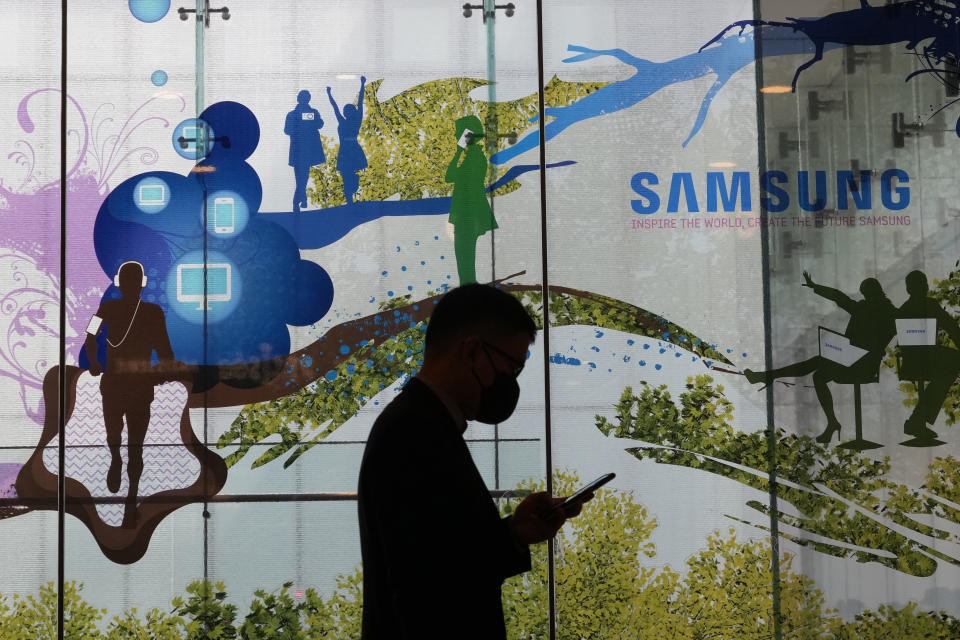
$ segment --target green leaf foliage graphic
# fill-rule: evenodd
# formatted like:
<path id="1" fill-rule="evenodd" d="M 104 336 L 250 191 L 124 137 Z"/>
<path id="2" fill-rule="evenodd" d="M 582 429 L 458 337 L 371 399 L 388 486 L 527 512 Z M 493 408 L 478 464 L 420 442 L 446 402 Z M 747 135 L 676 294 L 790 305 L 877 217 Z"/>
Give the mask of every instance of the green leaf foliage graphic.
<path id="1" fill-rule="evenodd" d="M 433 298 L 412 302 L 406 298 L 396 298 L 381 305 L 379 313 L 369 317 L 350 321 L 367 326 L 364 344 L 316 381 L 273 400 L 246 405 L 227 431 L 218 438 L 218 448 L 236 447 L 226 456 L 227 466 L 232 466 L 251 452 L 255 446 L 261 452 L 263 444 L 274 443 L 257 457 L 251 466 L 256 468 L 286 455 L 283 466 L 288 467 L 302 455 L 353 417 L 378 394 L 401 379 L 414 375 L 421 365 L 426 322 L 407 321 L 415 310 L 426 309 L 432 305 Z M 561 287 L 551 288 L 549 316 L 553 326 L 584 325 L 622 331 L 684 348 L 700 356 L 707 367 L 730 363 L 714 347 L 681 327 L 655 314 L 625 302 L 588 292 Z M 502 288 L 518 298 L 542 328 L 543 316 L 543 297 L 536 285 L 504 284 Z M 391 331 L 405 321 L 409 327 L 383 338 L 386 322 L 384 313 L 393 323 Z"/>
<path id="2" fill-rule="evenodd" d="M 773 636 L 773 556 L 769 540 L 739 540 L 733 532 L 715 532 L 676 569 L 656 562 L 657 550 L 651 539 L 658 524 L 631 491 L 600 489 L 578 517 L 566 523 L 555 540 L 556 634 L 560 640 L 707 640 L 770 640 Z M 66 583 L 66 637 L 72 640 L 184 640 L 200 638 L 311 640 L 322 638 L 360 640 L 362 614 L 362 566 L 340 577 L 328 598 L 311 588 L 295 592 L 290 581 L 273 590 L 257 589 L 245 613 L 229 600 L 225 584 L 195 581 L 186 586 L 186 595 L 174 597 L 169 611 L 154 609 L 142 616 L 133 608 L 103 623 L 107 612 L 85 601 L 80 593 L 84 585 Z M 823 593 L 811 579 L 796 570 L 792 554 L 783 553 L 779 561 L 782 638 L 810 640 L 955 639 L 960 636 L 960 620 L 946 612 L 922 610 L 915 601 L 898 608 L 887 605 L 861 611 L 852 620 L 825 606 Z M 547 544 L 531 545 L 532 570 L 507 580 L 502 589 L 502 602 L 509 640 L 547 639 L 549 631 Z M 51 582 L 41 587 L 37 596 L 0 596 L 0 640 L 55 639 L 57 591 Z M 558 495 L 568 494 L 582 484 L 574 472 L 556 472 L 553 484 Z M 544 481 L 529 480 L 518 484 L 516 495 L 544 489 Z M 498 501 L 502 515 L 510 514 L 520 499 L 506 496 Z"/>
<path id="3" fill-rule="evenodd" d="M 283 464 L 287 468 L 303 454 L 354 416 L 374 396 L 400 379 L 415 374 L 422 362 L 423 334 L 425 325 L 418 324 L 393 336 L 374 346 L 365 345 L 321 379 L 290 395 L 266 402 L 245 406 L 228 431 L 221 435 L 218 444 L 220 448 L 236 443 L 240 446 L 225 458 L 230 467 L 247 454 L 253 446 L 277 435 L 281 441 L 270 447 L 253 462 L 252 467 L 259 467 L 293 451 Z"/>
<path id="4" fill-rule="evenodd" d="M 382 101 L 376 96 L 383 80 L 373 81 L 366 86 L 364 97 L 365 113 L 358 140 L 367 157 L 368 167 L 360 172 L 360 184 L 356 200 L 379 201 L 398 195 L 403 200 L 449 196 L 453 187 L 444 180 L 445 170 L 456 147 L 454 120 L 465 115 L 476 115 L 485 123 L 496 122 L 497 132 L 521 134 L 532 126 L 528 120 L 538 113 L 536 93 L 511 101 L 491 103 L 471 97 L 471 92 L 487 84 L 486 80 L 467 78 L 448 78 L 416 85 Z M 307 193 L 311 204 L 324 208 L 345 204 L 342 179 L 336 168 L 338 145 L 333 137 L 322 136 L 327 162 L 311 168 Z M 547 107 L 567 105 L 605 86 L 606 82 L 565 82 L 553 77 L 545 87 L 545 103 Z M 495 131 L 488 134 L 486 141 L 486 156 L 510 145 L 509 138 L 497 136 Z M 487 184 L 491 184 L 509 168 L 490 166 Z M 520 187 L 516 180 L 497 189 L 494 195 L 503 195 Z"/>
<path id="5" fill-rule="evenodd" d="M 889 479 L 890 459 L 874 460 L 852 451 L 826 446 L 809 437 L 776 430 L 777 497 L 794 508 L 777 512 L 778 521 L 787 526 L 779 535 L 797 543 L 834 556 L 876 563 L 913 576 L 932 576 L 939 560 L 960 565 L 960 559 L 934 548 L 936 541 L 960 542 L 959 536 L 920 520 L 916 515 L 934 515 L 960 525 L 960 513 L 950 504 L 960 496 L 954 459 L 940 459 L 931 466 L 925 487 L 912 488 Z M 723 476 L 763 492 L 770 492 L 768 438 L 765 432 L 743 433 L 734 429 L 732 405 L 709 374 L 690 378 L 677 403 L 664 385 L 654 387 L 644 382 L 636 391 L 627 386 L 615 408 L 613 420 L 597 414 L 596 425 L 603 434 L 636 440 L 644 445 L 627 449 L 638 459 L 687 467 Z M 759 498 L 746 504 L 769 518 L 769 504 Z M 764 521 L 748 523 L 765 530 Z"/>

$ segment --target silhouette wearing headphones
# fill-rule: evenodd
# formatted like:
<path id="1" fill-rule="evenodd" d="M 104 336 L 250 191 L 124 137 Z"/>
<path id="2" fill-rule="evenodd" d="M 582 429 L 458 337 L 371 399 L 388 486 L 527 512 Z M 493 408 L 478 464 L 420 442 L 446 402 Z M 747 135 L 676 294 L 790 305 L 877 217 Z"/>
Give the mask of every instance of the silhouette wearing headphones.
<path id="1" fill-rule="evenodd" d="M 90 373 L 96 377 L 103 373 L 100 380 L 106 436 L 112 459 L 107 478 L 107 487 L 114 494 L 120 489 L 122 461 L 120 451 L 125 417 L 128 430 L 128 470 L 129 486 L 122 527 L 135 526 L 138 485 L 143 469 L 143 446 L 150 419 L 150 408 L 154 395 L 154 386 L 177 377 L 183 366 L 175 361 L 161 307 L 141 300 L 140 292 L 148 284 L 143 265 L 136 261 L 127 261 L 120 265 L 113 283 L 121 290 L 122 298 L 103 301 L 88 325 L 85 347 L 90 364 Z M 106 363 L 103 371 L 97 357 L 97 335 L 106 327 Z M 154 351 L 158 362 L 156 366 L 151 365 Z"/>

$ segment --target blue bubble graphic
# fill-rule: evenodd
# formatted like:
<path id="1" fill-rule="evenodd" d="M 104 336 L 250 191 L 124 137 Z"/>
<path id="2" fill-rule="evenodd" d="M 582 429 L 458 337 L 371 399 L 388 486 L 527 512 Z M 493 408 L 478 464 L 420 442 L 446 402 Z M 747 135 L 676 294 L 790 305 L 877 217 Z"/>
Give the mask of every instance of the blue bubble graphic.
<path id="1" fill-rule="evenodd" d="M 195 118 L 188 118 L 176 126 L 171 137 L 173 147 L 180 156 L 189 160 L 197 160 L 206 156 L 213 149 L 215 133 L 212 128 L 205 121 Z"/>
<path id="2" fill-rule="evenodd" d="M 151 82 L 156 86 L 162 86 L 166 84 L 168 79 L 168 76 L 166 72 L 162 70 L 157 70 L 152 73 L 151 78 Z"/>
<path id="3" fill-rule="evenodd" d="M 156 22 L 163 18 L 168 12 L 170 7 L 170 0 L 129 0 L 129 8 L 134 17 L 143 22 L 150 23 Z"/>

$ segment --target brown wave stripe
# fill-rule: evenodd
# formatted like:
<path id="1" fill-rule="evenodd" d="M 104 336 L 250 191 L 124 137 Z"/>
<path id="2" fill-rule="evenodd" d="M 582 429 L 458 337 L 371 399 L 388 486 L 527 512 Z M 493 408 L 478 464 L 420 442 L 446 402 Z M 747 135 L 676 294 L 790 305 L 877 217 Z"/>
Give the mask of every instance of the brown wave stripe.
<path id="1" fill-rule="evenodd" d="M 372 332 L 378 328 L 382 334 L 390 335 L 408 327 L 411 322 L 420 322 L 428 318 L 435 303 L 443 294 L 438 294 L 408 304 L 402 307 L 387 310 L 342 323 L 331 328 L 318 340 L 288 356 L 275 359 L 269 364 L 284 372 L 264 384 L 253 388 L 237 388 L 220 382 L 203 393 L 191 394 L 187 405 L 192 408 L 237 406 L 262 402 L 289 395 L 310 384 L 338 365 L 342 359 L 337 348 L 340 344 L 353 345 L 365 340 L 370 342 L 377 338 Z M 612 300 L 596 293 L 562 286 L 550 286 L 550 292 L 588 299 L 602 304 Z M 494 281 L 500 288 L 508 292 L 542 292 L 542 286 L 527 284 L 509 284 L 502 281 Z M 656 319 L 638 312 L 634 318 L 638 325 L 652 329 L 662 328 Z M 247 365 L 227 366 L 220 368 L 226 378 L 234 373 L 240 377 L 247 369 Z M 730 373 L 737 371 L 703 363 L 709 369 Z M 504 279 L 519 276 L 522 272 Z"/>

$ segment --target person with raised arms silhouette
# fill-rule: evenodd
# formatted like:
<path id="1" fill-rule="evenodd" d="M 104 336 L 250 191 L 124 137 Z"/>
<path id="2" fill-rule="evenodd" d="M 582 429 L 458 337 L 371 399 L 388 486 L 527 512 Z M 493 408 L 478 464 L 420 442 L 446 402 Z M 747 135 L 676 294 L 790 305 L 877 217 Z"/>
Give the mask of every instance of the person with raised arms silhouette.
<path id="1" fill-rule="evenodd" d="M 366 78 L 361 75 L 361 84 L 357 100 L 357 105 L 349 104 L 345 105 L 342 114 L 332 94 L 331 87 L 327 86 L 327 94 L 338 122 L 338 132 L 340 144 L 337 160 L 337 170 L 341 173 L 347 204 L 352 204 L 355 195 L 359 187 L 359 172 L 367 167 L 367 160 L 364 152 L 357 139 L 363 117 L 363 103 Z"/>
<path id="2" fill-rule="evenodd" d="M 861 282 L 859 289 L 864 298 L 856 301 L 839 290 L 815 283 L 809 273 L 804 271 L 804 286 L 812 289 L 814 293 L 834 302 L 851 316 L 844 333 L 851 344 L 867 351 L 857 362 L 847 367 L 819 355 L 800 362 L 767 371 L 754 371 L 745 368 L 743 374 L 751 384 L 763 382 L 768 384 L 777 378 L 788 377 L 801 377 L 812 373 L 817 397 L 827 419 L 827 428 L 815 439 L 822 443 L 829 443 L 834 433 L 839 433 L 841 426 L 834 411 L 832 395 L 828 386 L 829 382 L 850 384 L 876 376 L 887 345 L 896 333 L 894 318 L 896 310 L 875 278 L 867 278 Z"/>
<path id="3" fill-rule="evenodd" d="M 128 431 L 128 473 L 129 485 L 122 527 L 135 525 L 139 482 L 143 469 L 143 445 L 150 420 L 150 407 L 154 397 L 154 385 L 173 379 L 183 366 L 175 360 L 161 307 L 141 300 L 140 293 L 147 283 L 143 265 L 136 261 L 127 261 L 120 265 L 113 282 L 121 291 L 121 298 L 103 301 L 88 325 L 85 347 L 90 364 L 89 371 L 94 376 L 99 376 L 107 444 L 112 458 L 107 477 L 107 489 L 114 494 L 121 488 L 121 443 L 125 417 Z M 97 356 L 97 334 L 106 330 L 106 366 L 102 368 Z M 153 367 L 152 358 L 155 352 L 159 364 Z"/>

